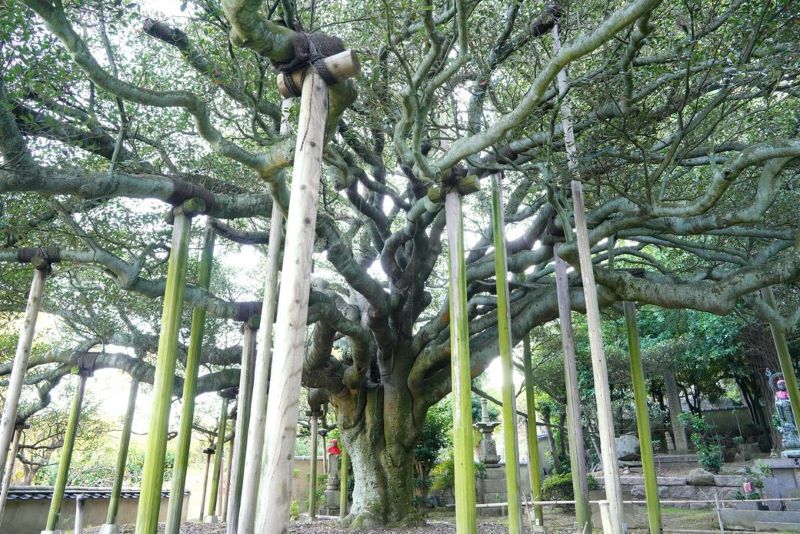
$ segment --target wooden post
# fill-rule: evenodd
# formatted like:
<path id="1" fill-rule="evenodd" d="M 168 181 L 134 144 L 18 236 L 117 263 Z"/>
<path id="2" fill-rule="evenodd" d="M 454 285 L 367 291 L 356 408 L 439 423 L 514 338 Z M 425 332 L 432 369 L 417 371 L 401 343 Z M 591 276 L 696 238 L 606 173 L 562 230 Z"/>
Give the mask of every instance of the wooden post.
<path id="1" fill-rule="evenodd" d="M 204 517 L 204 513 L 206 501 L 206 497 L 208 488 L 208 484 L 209 474 L 211 462 L 211 457 L 214 455 L 215 451 L 213 447 L 209 447 L 203 450 L 203 454 L 207 455 L 206 463 L 203 486 L 202 487 L 202 493 L 200 506 L 200 510 L 199 521 L 203 521 Z"/>
<path id="2" fill-rule="evenodd" d="M 688 443 L 685 430 L 678 416 L 682 413 L 682 408 L 680 399 L 680 395 L 674 373 L 671 371 L 665 371 L 663 375 L 668 405 L 670 412 L 670 419 L 673 437 L 675 444 L 675 452 L 681 454 L 686 454 L 688 451 Z"/>
<path id="3" fill-rule="evenodd" d="M 234 432 L 235 439 L 232 450 L 232 465 L 230 469 L 230 484 L 228 490 L 226 521 L 226 534 L 236 534 L 238 527 L 238 516 L 242 492 L 246 448 L 249 440 L 248 429 L 252 399 L 256 344 L 256 333 L 259 327 L 259 319 L 255 316 L 243 325 L 243 346 L 236 424 Z"/>
<path id="4" fill-rule="evenodd" d="M 233 429 L 228 451 L 228 457 L 227 468 L 225 471 L 224 484 L 220 486 L 220 495 L 218 499 L 217 515 L 220 517 L 222 522 L 227 522 L 227 516 L 232 476 L 233 467 L 234 451 L 239 438 L 235 431 L 236 421 L 238 418 L 238 405 L 237 412 L 234 412 L 234 416 L 232 422 Z"/>
<path id="5" fill-rule="evenodd" d="M 86 499 L 85 495 L 80 494 L 76 496 L 76 502 L 74 524 L 74 529 L 73 534 L 83 534 L 85 501 Z"/>
<path id="6" fill-rule="evenodd" d="M 571 307 L 566 263 L 558 254 L 558 244 L 554 249 L 555 274 L 560 327 L 564 354 L 564 366 L 567 402 L 566 408 L 568 437 L 573 488 L 576 504 L 576 521 L 579 531 L 592 532 L 592 522 L 588 491 L 588 476 L 581 415 L 581 410 L 571 313 Z"/>
<path id="7" fill-rule="evenodd" d="M 492 184 L 492 215 L 495 263 L 499 346 L 502 374 L 502 414 L 505 455 L 505 464 L 508 508 L 509 516 L 508 526 L 510 534 L 518 534 L 522 532 L 522 513 L 520 504 L 519 463 L 516 411 L 513 376 L 512 343 L 510 299 L 507 275 L 507 258 L 504 222 L 504 209 L 500 174 L 494 174 Z"/>
<path id="8" fill-rule="evenodd" d="M 311 449 L 311 458 L 309 478 L 309 489 L 308 512 L 311 519 L 315 519 L 316 515 L 316 497 L 317 475 L 318 441 L 318 413 L 315 411 L 309 411 L 310 425 Z"/>
<path id="9" fill-rule="evenodd" d="M 594 388 L 597 407 L 597 418 L 606 495 L 608 501 L 610 522 L 612 526 L 612 534 L 622 534 L 624 521 L 621 490 L 615 444 L 615 437 L 607 368 L 601 330 L 601 322 L 586 222 L 582 185 L 574 179 L 571 183 L 576 234 L 586 308 L 594 381 Z"/>
<path id="10" fill-rule="evenodd" d="M 116 525 L 116 520 L 125 473 L 136 401 L 138 393 L 139 382 L 134 378 L 130 385 L 128 402 L 121 435 L 115 471 L 115 477 L 113 485 L 107 513 L 106 522 L 101 528 L 101 534 L 115 534 L 120 531 Z"/>
<path id="11" fill-rule="evenodd" d="M 185 367 L 180 425 L 176 442 L 176 452 L 173 469 L 165 528 L 165 534 L 179 534 L 183 505 L 185 484 L 189 461 L 197 384 L 201 357 L 206 315 L 206 310 L 200 307 L 195 307 L 192 312 L 191 331 Z M 203 248 L 198 269 L 197 287 L 209 290 L 213 263 L 213 255 L 215 243 L 215 232 L 209 224 L 205 232 Z"/>
<path id="12" fill-rule="evenodd" d="M 779 324 L 772 320 L 769 320 L 770 327 L 784 380 L 785 381 L 795 421 L 795 427 L 800 431 L 800 389 L 798 389 L 798 382 L 791 359 L 784 329 Z M 779 310 L 771 286 L 762 290 L 762 296 L 768 305 L 778 314 Z"/>
<path id="13" fill-rule="evenodd" d="M 56 478 L 53 490 L 53 495 L 49 510 L 45 529 L 42 534 L 54 532 L 57 526 L 67 481 L 72 453 L 74 446 L 87 379 L 91 375 L 91 371 L 80 369 L 78 384 L 74 394 L 67 426 Z"/>
<path id="14" fill-rule="evenodd" d="M 159 517 L 169 419 L 174 381 L 185 284 L 189 237 L 192 213 L 204 211 L 203 202 L 190 200 L 173 210 L 173 229 L 162 315 L 153 391 L 153 397 L 136 526 L 136 534 L 151 534 L 156 531 Z"/>
<path id="15" fill-rule="evenodd" d="M 349 455 L 343 443 L 342 444 L 340 458 L 340 493 L 339 497 L 340 501 L 340 506 L 339 510 L 340 518 L 343 519 L 347 516 L 348 502 L 348 490 L 349 460 Z"/>
<path id="16" fill-rule="evenodd" d="M 270 403 L 268 403 L 266 428 L 271 429 L 266 436 L 259 490 L 255 533 L 263 534 L 279 534 L 287 531 L 290 511 L 293 459 L 298 417 L 311 269 L 326 117 L 328 108 L 328 88 L 313 68 L 308 67 L 303 83 L 293 171 L 291 196 L 286 226 L 286 240 L 292 244 L 285 249 L 275 329 L 282 334 L 276 338 L 271 371 Z M 353 55 L 349 53 L 349 75 L 356 75 L 359 67 Z M 339 68 L 340 77 L 345 76 Z"/>
<path id="17" fill-rule="evenodd" d="M 451 372 L 453 403 L 453 435 L 454 447 L 456 519 L 457 531 L 467 533 L 476 532 L 476 490 L 473 451 L 472 409 L 471 396 L 471 378 L 466 286 L 466 270 L 464 254 L 462 206 L 461 194 L 453 187 L 445 196 L 445 214 L 449 247 L 449 293 Z"/>
<path id="18" fill-rule="evenodd" d="M 272 334 L 277 302 L 278 275 L 283 225 L 283 215 L 277 202 L 273 201 L 267 257 L 266 275 L 264 285 L 264 297 L 261 314 L 261 322 L 258 334 L 258 344 L 255 365 L 250 420 L 248 426 L 248 435 L 238 521 L 238 534 L 255 534 L 254 525 L 264 442 L 270 369 L 272 357 Z M 288 134 L 288 116 L 291 100 L 285 99 L 282 106 L 281 133 Z"/>
<path id="19" fill-rule="evenodd" d="M 2 489 L 0 489 L 0 526 L 1 526 L 10 485 L 13 475 L 16 457 L 19 448 L 19 444 L 24 426 L 18 424 L 15 428 L 14 437 L 12 442 L 11 453 L 8 462 L 8 466 L 2 480 Z"/>
<path id="20" fill-rule="evenodd" d="M 647 506 L 649 528 L 651 534 L 662 534 L 662 525 L 657 476 L 655 468 L 646 391 L 639 336 L 636 318 L 636 305 L 632 302 L 624 302 L 623 305 L 628 339 L 632 380 L 638 432 Z"/>
<path id="21" fill-rule="evenodd" d="M 2 416 L 0 420 L 0 479 L 4 479 L 4 472 L 7 463 L 9 450 L 13 437 L 16 421 L 19 400 L 21 393 L 36 324 L 43 294 L 45 280 L 49 271 L 49 264 L 39 258 L 34 258 L 37 260 L 29 293 L 23 323 L 17 345 L 5 398 Z"/>
<path id="22" fill-rule="evenodd" d="M 214 464 L 211 476 L 211 488 L 209 494 L 206 522 L 213 523 L 218 522 L 219 518 L 216 513 L 219 491 L 220 480 L 222 473 L 224 457 L 224 445 L 228 414 L 228 406 L 231 395 L 230 390 L 225 390 L 220 393 L 222 400 L 217 431 L 216 440 Z"/>
<path id="23" fill-rule="evenodd" d="M 523 338 L 523 366 L 525 378 L 525 389 L 527 420 L 527 439 L 529 463 L 529 474 L 532 496 L 534 502 L 534 516 L 535 526 L 543 527 L 543 507 L 535 503 L 542 500 L 541 485 L 541 469 L 539 457 L 538 436 L 536 421 L 536 415 L 535 392 L 533 384 L 532 354 L 530 340 L 530 334 L 526 334 Z"/>

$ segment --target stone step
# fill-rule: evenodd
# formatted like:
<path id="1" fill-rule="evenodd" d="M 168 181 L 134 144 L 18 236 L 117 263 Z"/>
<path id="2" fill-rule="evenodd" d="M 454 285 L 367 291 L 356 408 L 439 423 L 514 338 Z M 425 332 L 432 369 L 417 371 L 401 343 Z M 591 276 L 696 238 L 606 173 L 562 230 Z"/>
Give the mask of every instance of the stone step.
<path id="1" fill-rule="evenodd" d="M 796 523 L 780 522 L 763 522 L 759 521 L 755 523 L 755 532 L 800 532 L 800 524 Z"/>

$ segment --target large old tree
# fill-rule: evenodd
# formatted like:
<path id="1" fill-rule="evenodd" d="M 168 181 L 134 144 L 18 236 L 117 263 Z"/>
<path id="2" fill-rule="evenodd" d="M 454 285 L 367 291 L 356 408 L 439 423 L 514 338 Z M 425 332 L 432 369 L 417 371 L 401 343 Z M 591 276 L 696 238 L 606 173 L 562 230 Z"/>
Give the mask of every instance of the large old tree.
<path id="1" fill-rule="evenodd" d="M 308 57 L 303 31 L 333 34 L 360 54 L 364 72 L 355 82 L 333 86 L 317 232 L 315 277 L 309 316 L 311 344 L 305 358 L 303 384 L 329 391 L 355 470 L 353 519 L 378 523 L 414 520 L 412 455 L 427 409 L 451 390 L 443 212 L 425 193 L 450 175 L 504 173 L 510 272 L 527 275 L 511 282 L 514 340 L 557 316 L 552 265 L 553 237 L 566 234 L 561 256 L 578 266 L 571 235 L 562 103 L 570 103 L 578 153 L 578 175 L 585 185 L 601 306 L 625 300 L 725 314 L 743 296 L 763 287 L 794 281 L 800 276 L 795 191 L 799 145 L 800 27 L 796 4 L 790 0 L 738 0 L 533 2 L 486 0 L 318 2 L 314 0 L 185 0 L 181 14 L 163 18 L 121 1 L 0 0 L 0 253 L 4 309 L 20 310 L 29 272 L 13 263 L 42 246 L 59 262 L 50 281 L 47 307 L 70 325 L 71 344 L 34 358 L 29 382 L 38 384 L 42 406 L 76 353 L 109 344 L 138 346 L 144 358 L 109 351 L 98 358 L 101 366 L 122 368 L 144 380 L 152 380 L 154 333 L 156 299 L 163 291 L 169 228 L 152 213 L 200 196 L 220 233 L 246 243 L 264 243 L 272 201 L 288 207 L 287 178 L 295 139 L 279 135 L 280 107 L 273 67 Z M 496 355 L 494 264 L 485 193 L 467 198 L 468 240 L 467 268 L 473 377 L 479 375 Z M 209 292 L 189 286 L 186 306 L 203 306 L 219 321 L 245 318 L 254 305 L 236 301 L 236 290 L 220 284 Z M 209 349 L 200 391 L 212 391 L 238 382 L 236 347 Z M 560 96 L 555 83 L 559 70 L 569 67 L 568 92 Z M 573 307 L 582 308 L 580 278 L 571 276 Z M 557 23 L 562 47 L 556 52 L 552 32 Z"/>

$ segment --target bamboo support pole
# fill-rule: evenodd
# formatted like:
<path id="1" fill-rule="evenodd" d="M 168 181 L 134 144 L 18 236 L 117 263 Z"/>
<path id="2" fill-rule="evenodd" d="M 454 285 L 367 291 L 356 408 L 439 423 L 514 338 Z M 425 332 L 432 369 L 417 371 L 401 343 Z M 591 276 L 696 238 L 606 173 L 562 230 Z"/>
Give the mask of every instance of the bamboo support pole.
<path id="1" fill-rule="evenodd" d="M 5 507 L 10 486 L 14 471 L 15 462 L 19 447 L 22 432 L 24 428 L 22 425 L 17 425 L 15 428 L 14 436 L 12 441 L 11 452 L 6 470 L 2 482 L 2 489 L 0 489 L 0 527 L 2 524 Z"/>
<path id="2" fill-rule="evenodd" d="M 209 473 L 211 464 L 211 458 L 215 452 L 213 447 L 209 447 L 204 449 L 202 453 L 206 455 L 206 462 L 204 478 L 202 489 L 202 493 L 200 507 L 200 512 L 198 520 L 203 522 L 204 516 L 204 512 L 205 508 L 209 477 Z"/>
<path id="3" fill-rule="evenodd" d="M 106 522 L 101 531 L 102 534 L 110 534 L 117 531 L 116 526 L 116 520 L 124 479 L 131 434 L 139 383 L 135 378 L 130 383 L 129 396 L 123 426 L 120 438 L 120 442 L 115 469 L 115 476 L 107 513 Z"/>
<path id="4" fill-rule="evenodd" d="M 597 407 L 597 419 L 606 495 L 608 502 L 610 523 L 612 527 L 610 534 L 622 534 L 624 525 L 621 489 L 615 443 L 615 439 L 608 373 L 601 331 L 601 322 L 585 215 L 585 209 L 582 186 L 580 182 L 573 180 L 571 184 L 574 210 L 575 226 L 584 295 L 586 306 L 588 330 L 594 380 L 594 388 Z"/>
<path id="5" fill-rule="evenodd" d="M 568 280 L 566 263 L 558 254 L 558 244 L 554 249 L 555 274 L 560 326 L 564 356 L 564 364 L 567 404 L 567 426 L 573 489 L 576 502 L 575 511 L 578 530 L 592 532 L 592 521 L 588 490 L 588 474 L 584 444 L 580 399 L 572 322 Z"/>
<path id="6" fill-rule="evenodd" d="M 312 520 L 316 518 L 316 498 L 317 476 L 318 440 L 318 413 L 313 411 L 309 411 L 310 423 L 311 453 L 311 460 L 309 476 L 309 488 L 308 511 L 309 515 Z"/>
<path id="7" fill-rule="evenodd" d="M 655 467 L 650 425 L 644 374 L 642 363 L 640 343 L 636 317 L 636 307 L 633 302 L 625 301 L 623 305 L 628 339 L 632 380 L 638 433 L 647 507 L 649 529 L 651 534 L 661 534 L 662 530 L 661 512 L 658 491 L 657 475 Z"/>
<path id="8" fill-rule="evenodd" d="M 449 250 L 449 271 L 450 277 L 449 290 L 451 373 L 453 401 L 453 429 L 455 476 L 455 498 L 457 531 L 467 533 L 476 532 L 476 493 L 472 420 L 471 381 L 466 286 L 466 270 L 464 254 L 462 202 L 460 193 L 452 188 L 445 196 L 445 212 Z"/>
<path id="9" fill-rule="evenodd" d="M 769 320 L 770 328 L 784 381 L 785 381 L 795 421 L 795 427 L 800 431 L 800 389 L 798 389 L 798 381 L 792 363 L 785 332 L 781 325 L 780 325 L 773 320 Z M 771 286 L 762 290 L 762 297 L 775 312 L 779 312 L 778 307 Z"/>
<path id="10" fill-rule="evenodd" d="M 340 518 L 344 519 L 347 515 L 348 503 L 348 486 L 349 464 L 349 455 L 347 450 L 342 443 L 340 458 L 340 472 L 339 513 Z"/>
<path id="11" fill-rule="evenodd" d="M 275 330 L 281 333 L 276 339 L 271 370 L 270 400 L 268 404 L 266 428 L 270 429 L 263 448 L 255 532 L 262 534 L 279 534 L 287 531 L 291 501 L 292 471 L 299 407 L 310 281 L 325 128 L 329 94 L 326 84 L 313 68 L 308 67 L 303 81 L 298 128 L 296 140 L 291 196 L 286 225 L 286 239 L 292 246 L 285 248 Z M 347 68 L 337 68 L 337 75 L 343 78 L 357 74 L 360 66 L 351 52 Z"/>
<path id="12" fill-rule="evenodd" d="M 261 313 L 261 322 L 258 334 L 258 344 L 254 372 L 251 412 L 248 428 L 248 438 L 245 455 L 245 462 L 237 530 L 239 534 L 255 534 L 254 526 L 264 442 L 270 369 L 272 357 L 272 335 L 277 303 L 277 296 L 279 265 L 283 225 L 283 215 L 277 202 L 273 202 L 266 264 L 266 274 L 264 284 L 264 296 Z M 283 101 L 282 114 L 281 133 L 288 134 L 288 114 L 291 100 Z"/>
<path id="13" fill-rule="evenodd" d="M 189 201 L 173 210 L 173 227 L 171 249 L 169 258 L 153 390 L 153 397 L 141 488 L 136 525 L 136 534 L 151 534 L 156 531 L 159 518 L 167 438 L 178 346 L 178 336 L 180 328 L 185 285 L 191 217 L 193 211 L 202 211 L 202 201 Z"/>
<path id="14" fill-rule="evenodd" d="M 196 393 L 201 357 L 206 315 L 206 309 L 196 306 L 192 312 L 191 330 L 184 375 L 180 424 L 175 447 L 176 452 L 172 476 L 165 529 L 165 534 L 179 534 L 183 505 L 185 485 L 189 462 Z M 215 240 L 214 229 L 209 225 L 205 230 L 204 242 L 198 269 L 197 287 L 208 290 L 210 286 Z"/>
<path id="15" fill-rule="evenodd" d="M 79 422 L 81 408 L 85 392 L 86 382 L 91 373 L 83 370 L 79 372 L 78 384 L 74 393 L 60 458 L 50 506 L 45 529 L 43 534 L 55 531 L 58 523 L 69 471 L 70 464 Z"/>
<path id="16" fill-rule="evenodd" d="M 513 374 L 511 318 L 508 280 L 504 212 L 500 174 L 494 174 L 492 182 L 492 212 L 496 281 L 498 329 L 498 341 L 502 373 L 502 417 L 505 452 L 505 464 L 508 510 L 508 526 L 510 534 L 519 534 L 522 530 L 522 512 L 520 504 L 519 461 L 517 426 Z"/>
<path id="17" fill-rule="evenodd" d="M 536 420 L 536 414 L 535 393 L 533 383 L 532 354 L 530 340 L 530 334 L 526 334 L 523 339 L 523 365 L 525 380 L 525 392 L 527 417 L 527 426 L 528 466 L 533 505 L 535 526 L 539 527 L 543 526 L 543 507 L 535 503 L 542 500 L 541 483 L 541 468 L 539 456 L 538 439 Z"/>
<path id="18" fill-rule="evenodd" d="M 211 484 L 207 509 L 206 522 L 215 523 L 220 519 L 216 514 L 217 505 L 219 494 L 219 487 L 222 474 L 224 459 L 224 446 L 227 423 L 228 413 L 229 396 L 226 392 L 222 400 L 216 437 L 215 454 L 214 463 L 211 475 Z M 219 395 L 224 395 L 221 391 Z"/>
<path id="19" fill-rule="evenodd" d="M 230 484 L 228 490 L 226 521 L 226 534 L 236 534 L 238 530 L 238 515 L 241 501 L 247 444 L 250 438 L 248 431 L 251 407 L 253 396 L 254 367 L 256 354 L 256 334 L 259 328 L 258 318 L 253 317 L 243 326 L 243 344 L 236 423 L 234 433 L 235 439 L 232 450 L 232 465 L 230 469 Z"/>
<path id="20" fill-rule="evenodd" d="M 45 281 L 49 270 L 49 264 L 45 262 L 40 262 L 34 272 L 26 306 L 24 318 L 18 341 L 6 392 L 2 416 L 0 420 L 0 479 L 4 478 L 8 455 L 16 424 L 18 406 L 23 384 L 24 375 L 26 371 L 39 311 L 41 304 Z"/>

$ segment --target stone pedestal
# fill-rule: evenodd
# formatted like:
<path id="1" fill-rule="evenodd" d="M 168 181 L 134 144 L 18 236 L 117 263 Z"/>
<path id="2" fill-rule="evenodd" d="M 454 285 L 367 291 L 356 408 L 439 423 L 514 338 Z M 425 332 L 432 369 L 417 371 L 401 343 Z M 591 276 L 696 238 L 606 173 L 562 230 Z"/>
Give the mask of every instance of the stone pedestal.
<path id="1" fill-rule="evenodd" d="M 118 525 L 114 524 L 104 524 L 99 528 L 98 534 L 120 534 L 120 529 Z"/>

